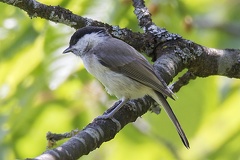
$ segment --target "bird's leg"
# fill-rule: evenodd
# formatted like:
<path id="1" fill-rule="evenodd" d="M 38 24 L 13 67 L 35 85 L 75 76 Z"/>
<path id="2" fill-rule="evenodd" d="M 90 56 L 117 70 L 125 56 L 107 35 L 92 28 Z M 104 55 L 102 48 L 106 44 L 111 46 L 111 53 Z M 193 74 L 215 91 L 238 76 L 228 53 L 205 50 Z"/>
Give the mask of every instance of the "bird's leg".
<path id="1" fill-rule="evenodd" d="M 101 116 L 98 118 L 107 119 L 111 119 L 117 111 L 121 108 L 122 108 L 123 105 L 126 104 L 127 100 L 128 101 L 130 100 L 127 98 L 122 98 L 120 104 L 117 105 L 111 112 L 106 115 Z"/>

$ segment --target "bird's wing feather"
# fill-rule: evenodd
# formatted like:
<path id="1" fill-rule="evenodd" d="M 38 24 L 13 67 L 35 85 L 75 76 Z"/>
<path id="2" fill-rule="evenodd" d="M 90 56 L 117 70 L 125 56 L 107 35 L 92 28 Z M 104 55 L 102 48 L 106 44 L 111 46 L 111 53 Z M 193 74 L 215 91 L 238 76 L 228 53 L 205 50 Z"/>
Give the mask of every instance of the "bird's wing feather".
<path id="1" fill-rule="evenodd" d="M 107 41 L 95 47 L 93 51 L 101 64 L 115 72 L 120 73 L 145 85 L 169 97 L 174 98 L 172 97 L 172 93 L 171 91 L 164 82 L 164 81 L 159 79 L 156 75 L 151 64 L 139 53 L 133 48 L 126 43 L 117 39 L 113 38 L 112 38 Z M 110 45 L 115 47 L 113 48 L 106 47 Z"/>

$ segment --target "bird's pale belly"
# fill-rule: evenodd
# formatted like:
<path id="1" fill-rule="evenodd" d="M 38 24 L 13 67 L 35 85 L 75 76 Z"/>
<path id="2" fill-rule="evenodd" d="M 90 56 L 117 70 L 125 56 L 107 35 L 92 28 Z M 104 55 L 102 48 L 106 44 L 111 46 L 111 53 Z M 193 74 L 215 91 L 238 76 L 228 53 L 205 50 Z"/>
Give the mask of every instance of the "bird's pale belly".
<path id="1" fill-rule="evenodd" d="M 101 80 L 99 79 L 105 87 L 108 93 L 114 95 L 119 99 L 120 99 L 123 97 L 131 99 L 134 99 L 142 97 L 148 93 L 148 87 L 145 86 L 129 78 L 117 73 L 110 71 L 109 70 Z"/>
<path id="2" fill-rule="evenodd" d="M 119 99 L 123 98 L 123 97 L 131 99 L 141 98 L 142 97 L 152 91 L 151 90 L 151 89 L 134 80 L 123 75 L 112 71 L 104 66 L 98 62 L 97 58 L 89 57 L 87 58 L 89 59 L 83 58 L 84 65 L 88 72 L 90 73 L 95 77 L 104 85 L 106 89 L 109 94 L 114 95 Z"/>

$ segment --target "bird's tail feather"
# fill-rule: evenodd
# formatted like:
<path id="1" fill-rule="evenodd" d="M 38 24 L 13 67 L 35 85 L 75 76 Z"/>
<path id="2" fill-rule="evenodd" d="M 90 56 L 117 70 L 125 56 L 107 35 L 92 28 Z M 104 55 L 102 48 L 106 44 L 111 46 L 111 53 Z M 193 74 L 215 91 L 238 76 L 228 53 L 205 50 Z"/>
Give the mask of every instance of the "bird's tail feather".
<path id="1" fill-rule="evenodd" d="M 169 117 L 173 123 L 176 128 L 179 135 L 183 143 L 186 147 L 187 148 L 189 149 L 190 148 L 188 140 L 184 132 L 181 127 L 181 126 L 176 117 L 169 104 L 162 94 L 156 91 L 155 92 L 160 102 L 160 103 L 163 107 Z"/>

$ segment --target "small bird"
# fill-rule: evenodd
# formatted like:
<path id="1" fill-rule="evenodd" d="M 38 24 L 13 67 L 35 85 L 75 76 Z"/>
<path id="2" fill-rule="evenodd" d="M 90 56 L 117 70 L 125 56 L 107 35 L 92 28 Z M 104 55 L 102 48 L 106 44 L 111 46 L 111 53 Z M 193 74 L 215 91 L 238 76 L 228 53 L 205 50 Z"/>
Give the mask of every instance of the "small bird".
<path id="1" fill-rule="evenodd" d="M 87 71 L 95 77 L 102 83 L 109 94 L 114 95 L 119 99 L 121 99 L 121 103 L 105 116 L 105 118 L 112 118 L 113 116 L 125 103 L 131 99 L 135 99 L 143 97 L 147 95 L 151 96 L 156 102 L 162 106 L 175 126 L 182 141 L 186 148 L 189 148 L 189 142 L 176 117 L 164 96 L 169 97 L 173 99 L 173 92 L 168 87 L 164 80 L 155 74 L 153 67 L 144 56 L 131 46 L 124 42 L 116 38 L 114 38 L 102 27 L 97 27 L 89 26 L 77 30 L 72 36 L 70 40 L 69 46 L 63 53 L 71 52 L 82 59 L 84 65 Z"/>

